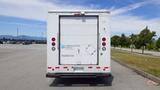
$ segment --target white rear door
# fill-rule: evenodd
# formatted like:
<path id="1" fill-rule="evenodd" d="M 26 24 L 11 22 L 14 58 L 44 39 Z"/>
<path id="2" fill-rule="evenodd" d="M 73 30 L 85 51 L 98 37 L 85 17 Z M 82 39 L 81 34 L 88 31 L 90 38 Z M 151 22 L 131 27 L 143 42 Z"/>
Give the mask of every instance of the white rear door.
<path id="1" fill-rule="evenodd" d="M 98 63 L 98 56 L 97 52 L 98 48 L 98 17 L 96 16 L 60 16 L 60 51 L 59 55 L 60 53 L 59 61 L 60 59 L 60 64 L 96 64 Z"/>

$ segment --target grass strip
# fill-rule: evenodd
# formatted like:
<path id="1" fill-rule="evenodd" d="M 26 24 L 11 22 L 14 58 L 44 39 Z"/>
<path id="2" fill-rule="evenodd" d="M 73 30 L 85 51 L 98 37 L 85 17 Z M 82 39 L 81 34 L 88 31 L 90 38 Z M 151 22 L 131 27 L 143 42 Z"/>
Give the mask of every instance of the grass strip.
<path id="1" fill-rule="evenodd" d="M 148 56 L 137 54 L 124 51 L 113 49 L 111 51 L 112 58 L 117 60 L 128 65 L 131 65 L 132 67 L 136 67 L 136 68 L 148 73 L 153 75 L 157 77 L 160 77 L 160 57 Z"/>

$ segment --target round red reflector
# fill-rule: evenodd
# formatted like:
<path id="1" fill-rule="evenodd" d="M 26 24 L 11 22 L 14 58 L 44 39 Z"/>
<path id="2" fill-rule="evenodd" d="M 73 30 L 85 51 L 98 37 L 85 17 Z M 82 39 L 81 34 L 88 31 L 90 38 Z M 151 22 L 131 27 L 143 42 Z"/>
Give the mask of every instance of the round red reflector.
<path id="1" fill-rule="evenodd" d="M 106 38 L 104 37 L 103 36 L 102 41 L 106 41 Z"/>
<path id="2" fill-rule="evenodd" d="M 52 46 L 55 46 L 56 45 L 54 41 L 52 44 Z"/>
<path id="3" fill-rule="evenodd" d="M 106 44 L 107 43 L 103 42 L 102 45 L 105 46 Z"/>
<path id="4" fill-rule="evenodd" d="M 57 40 L 53 37 L 52 40 L 53 41 Z"/>

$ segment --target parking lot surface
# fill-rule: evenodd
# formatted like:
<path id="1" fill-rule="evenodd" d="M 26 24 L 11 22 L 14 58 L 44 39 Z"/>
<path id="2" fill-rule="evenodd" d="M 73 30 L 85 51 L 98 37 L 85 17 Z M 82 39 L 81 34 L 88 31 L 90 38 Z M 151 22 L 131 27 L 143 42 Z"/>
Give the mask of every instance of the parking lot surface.
<path id="1" fill-rule="evenodd" d="M 105 80 L 101 79 L 51 79 L 46 79 L 45 75 L 46 73 L 46 58 L 47 60 L 46 53 L 46 45 L 0 45 L 0 90 L 160 90 L 160 86 L 155 86 L 155 85 L 151 83 L 151 81 L 137 74 L 131 70 L 117 63 L 112 60 L 112 66 L 113 82 L 112 86 L 107 86 L 103 85 Z"/>

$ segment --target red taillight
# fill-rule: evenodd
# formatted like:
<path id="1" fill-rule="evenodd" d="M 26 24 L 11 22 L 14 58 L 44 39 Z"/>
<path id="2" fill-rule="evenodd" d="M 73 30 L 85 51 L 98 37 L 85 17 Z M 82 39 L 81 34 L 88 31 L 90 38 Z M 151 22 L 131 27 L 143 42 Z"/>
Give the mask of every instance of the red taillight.
<path id="1" fill-rule="evenodd" d="M 103 36 L 102 41 L 106 41 L 106 38 L 104 37 Z"/>
<path id="2" fill-rule="evenodd" d="M 102 45 L 105 46 L 106 44 L 107 43 L 103 42 Z"/>
<path id="3" fill-rule="evenodd" d="M 53 37 L 52 40 L 53 41 L 57 40 Z"/>
<path id="4" fill-rule="evenodd" d="M 52 37 L 51 41 L 52 39 L 52 44 L 53 48 L 52 46 L 52 51 L 55 51 L 56 49 L 54 46 L 56 45 L 55 40 L 56 42 L 56 38 L 54 37 Z"/>
<path id="5" fill-rule="evenodd" d="M 48 67 L 48 69 L 51 69 L 53 67 Z"/>
<path id="6" fill-rule="evenodd" d="M 52 42 L 52 46 L 55 46 L 56 45 L 55 42 Z"/>

